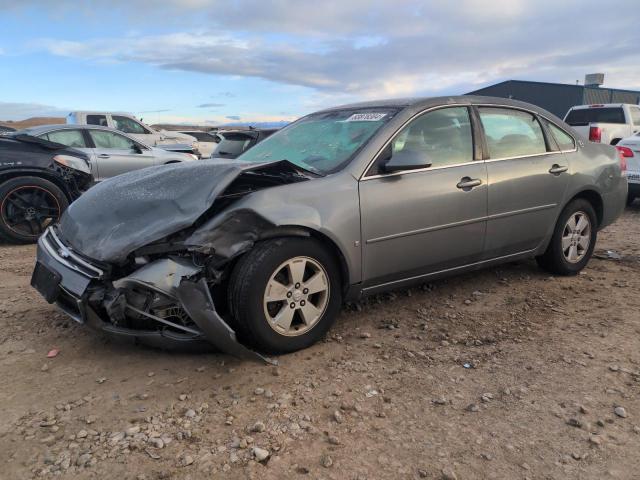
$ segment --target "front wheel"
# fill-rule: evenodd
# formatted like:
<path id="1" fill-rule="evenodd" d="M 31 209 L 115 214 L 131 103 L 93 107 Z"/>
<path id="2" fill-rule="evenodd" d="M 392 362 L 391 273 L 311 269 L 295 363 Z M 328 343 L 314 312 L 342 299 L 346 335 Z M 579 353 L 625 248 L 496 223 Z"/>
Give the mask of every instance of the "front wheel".
<path id="1" fill-rule="evenodd" d="M 0 233 L 9 240 L 16 243 L 34 243 L 48 226 L 58 222 L 63 212 L 68 206 L 68 201 L 61 189 L 51 182 L 43 178 L 26 176 L 13 178 L 0 185 Z"/>
<path id="2" fill-rule="evenodd" d="M 340 272 L 337 262 L 322 244 L 313 238 L 287 238 L 264 241 L 242 257 L 236 265 L 230 278 L 228 300 L 234 324 L 242 340 L 267 353 L 286 353 L 306 348 L 322 338 L 335 320 L 342 303 Z"/>
<path id="3" fill-rule="evenodd" d="M 559 218 L 549 245 L 544 254 L 536 259 L 541 267 L 553 273 L 561 275 L 575 275 L 583 269 L 591 258 L 597 238 L 597 217 L 591 204 L 586 199 L 575 199 L 565 207 Z"/>

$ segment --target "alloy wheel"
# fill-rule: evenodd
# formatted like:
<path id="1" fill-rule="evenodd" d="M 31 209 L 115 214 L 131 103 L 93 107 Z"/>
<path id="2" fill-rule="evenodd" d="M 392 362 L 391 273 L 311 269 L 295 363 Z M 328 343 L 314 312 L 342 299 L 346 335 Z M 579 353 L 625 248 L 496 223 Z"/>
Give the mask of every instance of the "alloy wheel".
<path id="1" fill-rule="evenodd" d="M 302 335 L 312 329 L 322 317 L 329 303 L 330 285 L 328 274 L 319 262 L 309 257 L 294 257 L 284 262 L 274 271 L 266 285 L 263 301 L 265 316 L 270 326 L 281 335 L 290 336 Z"/>
<path id="2" fill-rule="evenodd" d="M 578 263 L 584 258 L 588 251 L 591 241 L 591 223 L 588 215 L 582 211 L 577 211 L 570 216 L 564 228 L 561 241 L 563 254 L 566 260 L 570 263 Z"/>
<path id="3" fill-rule="evenodd" d="M 59 202 L 51 192 L 41 187 L 33 185 L 25 185 L 14 189 L 3 199 L 0 211 L 3 220 L 7 228 L 20 235 L 27 237 L 38 237 L 51 224 L 60 219 L 61 211 Z"/>

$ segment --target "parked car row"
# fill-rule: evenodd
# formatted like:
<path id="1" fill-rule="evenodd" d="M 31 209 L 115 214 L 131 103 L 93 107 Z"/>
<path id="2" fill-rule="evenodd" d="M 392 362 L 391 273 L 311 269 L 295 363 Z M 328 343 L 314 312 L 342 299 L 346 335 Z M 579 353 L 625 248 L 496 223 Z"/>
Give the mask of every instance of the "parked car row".
<path id="1" fill-rule="evenodd" d="M 58 224 L 50 225 L 39 239 L 32 284 L 49 303 L 56 304 L 72 318 L 110 335 L 164 348 L 214 345 L 217 349 L 244 358 L 265 359 L 261 354 L 289 352 L 304 348 L 324 337 L 345 300 L 520 259 L 535 258 L 541 267 L 557 275 L 575 275 L 585 267 L 594 250 L 598 231 L 615 221 L 624 209 L 628 188 L 624 173 L 627 157 L 610 145 L 584 141 L 569 125 L 539 107 L 508 99 L 465 96 L 427 99 L 376 101 L 332 108 L 307 115 L 275 133 L 233 160 L 192 161 L 134 171 L 100 182 L 71 204 Z M 235 133 L 219 143 L 249 141 L 235 138 Z"/>
<path id="2" fill-rule="evenodd" d="M 595 104 L 591 105 L 581 105 L 570 108 L 565 117 L 565 121 L 591 142 L 608 144 L 616 146 L 626 163 L 627 169 L 625 173 L 627 177 L 629 188 L 627 203 L 631 204 L 640 194 L 640 106 L 631 104 Z"/>
<path id="3" fill-rule="evenodd" d="M 153 166 L 193 161 L 203 158 L 233 159 L 271 134 L 274 130 L 247 129 L 218 132 L 189 131 L 179 132 L 157 131 L 127 114 L 100 112 L 72 112 L 67 118 L 67 124 L 38 126 L 17 131 L 8 127 L 3 127 L 0 135 L 13 141 L 3 143 L 0 152 L 0 204 L 3 210 L 0 216 L 0 235 L 13 242 L 34 242 L 47 226 L 57 222 L 68 204 L 93 184 L 123 173 Z M 66 185 L 65 180 L 53 157 L 45 162 L 51 150 L 64 149 L 66 158 L 80 158 L 81 162 L 70 162 L 69 168 L 89 174 L 90 179 L 79 183 L 79 187 L 68 191 L 60 187 Z M 32 213 L 40 201 L 32 195 L 34 187 L 42 199 L 40 208 L 48 211 Z M 16 194 L 26 200 L 21 204 L 15 200 Z M 53 201 L 58 208 L 51 210 L 50 205 Z M 24 167 L 28 165 L 32 168 L 27 172 Z M 42 179 L 36 185 L 34 178 Z"/>

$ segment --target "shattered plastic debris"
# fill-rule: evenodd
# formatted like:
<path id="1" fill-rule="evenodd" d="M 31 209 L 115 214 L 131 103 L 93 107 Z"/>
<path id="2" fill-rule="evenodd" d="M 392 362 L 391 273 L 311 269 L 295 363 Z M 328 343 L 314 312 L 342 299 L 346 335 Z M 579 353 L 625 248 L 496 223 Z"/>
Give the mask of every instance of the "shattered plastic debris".
<path id="1" fill-rule="evenodd" d="M 475 368 L 474 364 L 470 363 L 464 363 L 462 368 L 469 369 Z"/>
<path id="2" fill-rule="evenodd" d="M 59 349 L 53 348 L 55 349 L 51 349 L 47 354 L 47 358 L 52 358 L 56 357 L 59 353 Z"/>
<path id="3" fill-rule="evenodd" d="M 595 253 L 594 257 L 601 259 L 610 260 L 620 260 L 622 259 L 622 255 L 614 251 L 610 250 L 605 250 L 607 251 Z"/>

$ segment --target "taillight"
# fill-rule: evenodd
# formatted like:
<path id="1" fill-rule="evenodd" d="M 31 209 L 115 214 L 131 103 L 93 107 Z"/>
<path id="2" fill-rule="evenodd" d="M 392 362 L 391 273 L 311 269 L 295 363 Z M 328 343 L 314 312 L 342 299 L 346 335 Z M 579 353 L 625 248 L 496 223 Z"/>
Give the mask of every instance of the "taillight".
<path id="1" fill-rule="evenodd" d="M 631 158 L 635 157 L 633 152 L 630 148 L 623 146 L 615 146 L 618 151 L 620 158 L 620 163 L 621 171 L 625 172 L 627 169 L 627 162 L 626 158 Z"/>
<path id="2" fill-rule="evenodd" d="M 589 132 L 589 141 L 594 142 L 600 143 L 601 141 L 602 133 L 602 129 L 599 127 L 590 127 Z"/>

